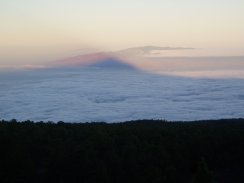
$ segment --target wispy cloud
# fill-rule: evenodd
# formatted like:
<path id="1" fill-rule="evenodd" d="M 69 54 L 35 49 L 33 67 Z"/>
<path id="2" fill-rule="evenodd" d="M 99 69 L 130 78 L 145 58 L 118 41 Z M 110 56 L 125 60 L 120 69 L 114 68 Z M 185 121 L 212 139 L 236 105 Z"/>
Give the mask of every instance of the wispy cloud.
<path id="1" fill-rule="evenodd" d="M 164 51 L 182 50 L 191 50 L 195 48 L 179 47 L 168 47 L 152 46 L 145 46 L 141 47 L 134 47 L 121 50 L 113 53 L 128 57 L 129 56 L 148 56 L 152 54 L 157 54 L 157 52 Z"/>

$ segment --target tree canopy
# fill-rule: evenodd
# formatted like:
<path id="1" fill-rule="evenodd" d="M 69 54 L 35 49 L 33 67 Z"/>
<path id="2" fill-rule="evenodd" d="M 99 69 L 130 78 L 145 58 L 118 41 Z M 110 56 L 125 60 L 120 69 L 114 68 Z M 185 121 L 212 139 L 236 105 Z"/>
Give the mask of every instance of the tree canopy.
<path id="1" fill-rule="evenodd" d="M 120 123 L 106 124 L 108 123 L 66 123 L 62 122 L 54 123 L 35 122 L 30 121 L 18 122 L 16 120 L 6 121 L 0 121 L 0 182 L 16 182 L 20 183 L 33 182 L 66 182 L 73 183 L 77 182 L 92 183 L 96 182 L 103 183 L 123 183 L 127 182 L 154 183 L 211 183 L 215 182 L 224 183 L 239 183 L 244 182 L 244 119 L 230 119 L 229 120 L 184 122 L 169 122 L 158 120 L 142 120 Z"/>

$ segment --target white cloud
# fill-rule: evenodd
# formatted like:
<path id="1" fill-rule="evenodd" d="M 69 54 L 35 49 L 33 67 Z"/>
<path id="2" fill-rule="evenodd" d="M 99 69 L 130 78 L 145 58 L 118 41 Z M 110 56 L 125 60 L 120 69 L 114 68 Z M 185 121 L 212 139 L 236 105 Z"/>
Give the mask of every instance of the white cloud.
<path id="1" fill-rule="evenodd" d="M 93 121 L 102 121 L 113 122 L 148 118 L 174 120 L 191 120 L 244 117 L 243 106 L 244 108 L 244 80 L 240 79 L 197 79 L 151 74 L 133 70 L 80 69 L 82 70 L 57 71 L 49 71 L 9 73 L 0 73 L 0 119 L 10 119 L 15 118 L 19 120 L 54 121 L 80 122 Z"/>

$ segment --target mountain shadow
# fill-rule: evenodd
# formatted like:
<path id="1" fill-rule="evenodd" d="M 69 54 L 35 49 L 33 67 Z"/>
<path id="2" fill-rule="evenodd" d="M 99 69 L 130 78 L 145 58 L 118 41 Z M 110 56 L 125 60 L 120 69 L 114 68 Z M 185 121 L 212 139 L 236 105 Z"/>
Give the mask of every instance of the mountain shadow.
<path id="1" fill-rule="evenodd" d="M 111 55 L 104 53 L 92 53 L 94 54 L 81 55 L 64 59 L 60 61 L 59 61 L 52 66 L 52 68 L 73 68 L 77 69 L 86 68 L 93 68 L 110 69 L 114 69 L 116 70 L 121 69 L 137 70 L 137 68 L 123 60 L 112 55 Z"/>
<path id="2" fill-rule="evenodd" d="M 133 70 L 137 69 L 133 66 L 129 64 L 123 62 L 117 59 L 110 58 L 110 59 L 103 60 L 97 63 L 93 64 L 91 64 L 85 67 L 94 68 L 109 69 L 126 69 Z"/>

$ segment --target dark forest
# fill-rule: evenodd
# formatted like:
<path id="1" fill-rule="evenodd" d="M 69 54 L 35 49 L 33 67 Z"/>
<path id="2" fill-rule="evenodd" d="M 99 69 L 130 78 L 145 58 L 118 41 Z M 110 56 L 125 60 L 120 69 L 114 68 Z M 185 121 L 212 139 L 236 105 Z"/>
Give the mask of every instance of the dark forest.
<path id="1" fill-rule="evenodd" d="M 244 119 L 227 119 L 225 120 L 217 120 L 186 122 L 169 122 L 161 120 L 142 120 L 110 124 L 101 122 L 97 123 L 68 123 L 60 122 L 56 123 L 48 122 L 35 122 L 30 121 L 18 122 L 16 120 L 6 121 L 0 121 L 0 183 L 12 183 L 43 182 L 74 183 L 78 182 L 85 183 L 133 183 L 137 182 L 144 183 L 244 183 Z"/>

